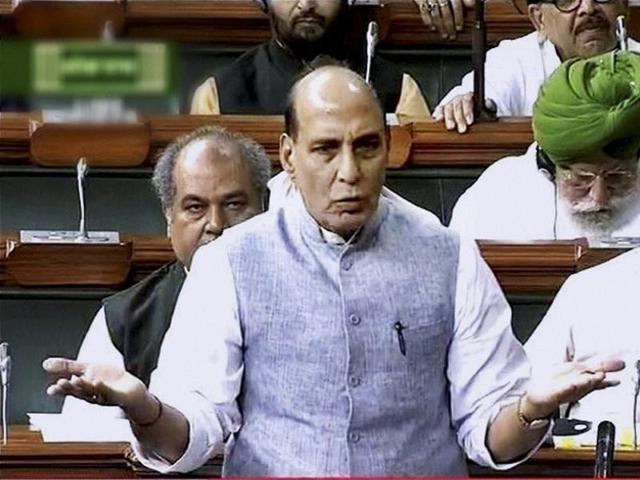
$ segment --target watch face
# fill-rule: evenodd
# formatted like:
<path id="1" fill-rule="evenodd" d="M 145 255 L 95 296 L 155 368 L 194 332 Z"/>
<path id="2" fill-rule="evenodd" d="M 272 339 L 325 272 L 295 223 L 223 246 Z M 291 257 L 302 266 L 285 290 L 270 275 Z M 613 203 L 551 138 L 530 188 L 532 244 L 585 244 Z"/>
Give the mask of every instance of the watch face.
<path id="1" fill-rule="evenodd" d="M 550 423 L 550 419 L 538 419 L 531 421 L 529 424 L 528 429 L 533 430 L 541 429 L 544 428 L 548 427 Z"/>

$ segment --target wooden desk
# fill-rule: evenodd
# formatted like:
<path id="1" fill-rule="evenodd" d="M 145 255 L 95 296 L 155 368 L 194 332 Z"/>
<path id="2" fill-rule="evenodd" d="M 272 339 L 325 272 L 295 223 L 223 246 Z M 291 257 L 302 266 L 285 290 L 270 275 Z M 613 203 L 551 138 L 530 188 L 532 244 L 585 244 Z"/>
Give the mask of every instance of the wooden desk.
<path id="1" fill-rule="evenodd" d="M 126 38 L 135 38 L 169 40 L 184 42 L 253 46 L 270 38 L 269 24 L 266 16 L 252 0 L 129 0 L 120 6 L 121 12 L 117 12 L 115 25 L 117 33 Z M 473 15 L 471 9 L 466 12 L 464 29 L 453 42 L 443 40 L 439 34 L 429 31 L 421 20 L 418 9 L 412 0 L 386 0 L 383 8 L 368 9 L 367 17 L 375 18 L 380 26 L 382 47 L 409 48 L 432 46 L 470 46 Z M 52 32 L 56 33 L 58 38 L 97 38 L 104 22 L 98 22 L 90 16 L 79 16 L 80 20 L 69 24 L 67 14 L 51 15 L 51 6 L 34 10 L 24 6 L 15 10 L 9 0 L 0 2 L 0 34 L 22 35 L 26 37 L 37 37 Z M 508 0 L 493 0 L 487 3 L 486 16 L 489 43 L 494 44 L 503 39 L 518 37 L 534 30 L 527 16 L 527 1 L 517 0 L 517 8 Z M 640 16 L 637 4 L 631 2 L 631 16 L 628 28 L 631 37 L 638 38 Z M 78 3 L 86 10 L 95 9 L 89 2 L 76 2 L 71 8 L 78 9 Z M 29 22 L 20 21 L 21 16 L 36 17 Z M 50 25 L 55 20 L 60 26 Z"/>
<path id="2" fill-rule="evenodd" d="M 74 126 L 42 124 L 40 112 L 27 113 L 0 113 L 0 162 L 16 164 L 33 163 L 37 165 L 52 165 L 52 159 L 43 158 L 54 155 L 59 166 L 66 156 L 70 165 L 75 165 L 79 156 L 85 156 L 90 166 L 96 162 L 101 166 L 118 166 L 153 165 L 159 152 L 178 136 L 191 132 L 201 126 L 214 124 L 251 137 L 262 145 L 274 163 L 278 163 L 279 137 L 284 128 L 283 116 L 199 115 L 173 115 L 142 117 L 139 124 L 111 126 L 113 136 L 99 130 L 104 136 L 102 141 L 99 133 L 93 137 L 97 140 L 87 140 L 84 149 L 76 142 L 69 141 L 74 137 Z M 483 168 L 506 156 L 523 154 L 533 140 L 530 117 L 504 117 L 495 122 L 473 125 L 465 135 L 447 131 L 442 123 L 428 120 L 407 125 L 392 127 L 389 167 L 395 169 L 416 167 L 462 168 Z M 78 125 L 76 139 L 89 139 L 86 125 Z M 136 145 L 136 149 L 122 150 L 121 140 L 123 136 Z M 53 131 L 46 136 L 35 133 L 42 128 Z M 141 132 L 141 125 L 146 125 L 147 133 Z M 55 135 L 55 129 L 60 131 L 60 135 Z M 131 158 L 125 159 L 127 152 Z M 113 164 L 108 163 L 110 156 Z"/>
<path id="3" fill-rule="evenodd" d="M 44 443 L 39 432 L 30 432 L 26 426 L 13 426 L 10 431 L 9 444 L 5 447 L 0 447 L 0 469 L 3 478 L 135 478 L 143 476 L 158 476 L 147 470 L 134 468 L 126 460 L 127 444 L 116 443 Z M 478 466 L 469 462 L 469 474 L 474 477 L 494 477 L 498 476 L 519 477 L 589 477 L 593 476 L 594 460 L 594 452 L 586 450 L 562 451 L 544 448 L 526 463 L 506 472 L 500 472 Z M 614 470 L 617 476 L 638 476 L 640 472 L 640 452 L 616 452 L 615 457 Z M 221 458 L 217 457 L 208 468 L 188 475 L 191 477 L 211 477 L 219 475 Z"/>
<path id="4" fill-rule="evenodd" d="M 39 432 L 29 431 L 27 426 L 12 426 L 10 430 L 8 446 L 0 446 L 0 469 L 2 478 L 49 478 L 53 477 L 68 478 L 131 478 L 135 477 L 133 470 L 128 466 L 125 457 L 125 451 L 129 445 L 120 443 L 44 443 Z"/>
<path id="5" fill-rule="evenodd" d="M 542 448 L 528 461 L 508 471 L 498 471 L 481 467 L 474 464 L 469 464 L 469 472 L 471 477 L 593 477 L 595 462 L 595 450 L 556 450 L 552 448 Z M 640 451 L 617 451 L 614 456 L 614 476 L 619 477 L 640 477 Z"/>
<path id="6" fill-rule="evenodd" d="M 589 249 L 584 239 L 563 241 L 539 241 L 528 243 L 508 243 L 496 241 L 478 241 L 480 251 L 493 271 L 506 294 L 530 294 L 553 295 L 561 286 L 568 276 L 580 270 L 583 264 L 582 258 L 589 258 L 585 265 L 592 266 L 603 262 L 626 251 L 625 249 Z M 166 237 L 146 236 L 132 236 L 122 235 L 122 241 L 131 242 L 132 246 L 129 283 L 134 283 L 175 258 L 169 241 Z M 8 241 L 18 236 L 0 236 L 0 287 L 21 285 L 11 275 L 11 263 L 6 260 L 10 254 L 5 247 Z M 83 245 L 77 245 L 73 248 L 83 249 Z M 97 257 L 96 263 L 103 261 Z M 74 275 L 71 270 L 68 275 Z"/>

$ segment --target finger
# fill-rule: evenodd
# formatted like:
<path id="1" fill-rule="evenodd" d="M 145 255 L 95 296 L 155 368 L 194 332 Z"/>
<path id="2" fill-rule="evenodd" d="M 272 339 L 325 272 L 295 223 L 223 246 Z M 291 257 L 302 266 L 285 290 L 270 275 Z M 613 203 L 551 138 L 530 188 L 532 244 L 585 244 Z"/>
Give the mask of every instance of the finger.
<path id="1" fill-rule="evenodd" d="M 462 31 L 464 24 L 464 10 L 462 0 L 451 0 L 451 5 L 455 27 L 456 31 Z M 455 33 L 454 36 L 455 39 Z"/>
<path id="2" fill-rule="evenodd" d="M 442 121 L 444 118 L 443 110 L 442 106 L 438 106 L 435 110 L 432 115 L 432 118 L 437 121 Z"/>
<path id="3" fill-rule="evenodd" d="M 440 34 L 443 39 L 447 39 L 447 34 L 445 29 L 442 23 L 442 19 L 439 4 L 438 6 L 437 2 L 431 10 L 432 21 L 433 29 L 437 30 Z"/>
<path id="4" fill-rule="evenodd" d="M 453 110 L 453 106 L 452 104 L 456 101 L 455 100 L 450 103 L 444 106 L 444 115 L 445 127 L 449 130 L 454 130 L 456 126 L 454 118 Z"/>
<path id="5" fill-rule="evenodd" d="M 462 111 L 467 125 L 470 125 L 474 123 L 474 113 L 473 94 L 466 94 L 462 99 Z"/>
<path id="6" fill-rule="evenodd" d="M 471 8 L 475 6 L 475 1 L 478 1 L 476 0 L 463 0 L 464 6 L 467 8 Z"/>
<path id="7" fill-rule="evenodd" d="M 462 99 L 457 100 L 459 101 L 454 102 L 453 107 L 454 118 L 456 123 L 457 127 L 459 133 L 465 133 L 467 129 L 467 126 L 463 112 L 462 103 Z"/>
<path id="8" fill-rule="evenodd" d="M 51 357 L 44 360 L 42 364 L 43 369 L 49 373 L 57 375 L 63 375 L 67 376 L 74 375 L 83 375 L 86 369 L 86 364 L 74 360 L 56 357 Z"/>
<path id="9" fill-rule="evenodd" d="M 416 2 L 419 6 L 420 13 L 423 21 L 426 26 L 429 30 L 434 30 L 435 28 L 431 14 L 431 11 L 434 9 L 435 5 L 430 3 L 431 0 L 425 0 L 421 1 Z"/>
<path id="10" fill-rule="evenodd" d="M 443 38 L 450 39 L 454 39 L 456 35 L 455 25 L 453 16 L 451 8 L 448 0 L 438 0 L 438 5 L 440 13 L 441 30 L 440 31 L 445 33 L 445 37 L 444 35 Z"/>

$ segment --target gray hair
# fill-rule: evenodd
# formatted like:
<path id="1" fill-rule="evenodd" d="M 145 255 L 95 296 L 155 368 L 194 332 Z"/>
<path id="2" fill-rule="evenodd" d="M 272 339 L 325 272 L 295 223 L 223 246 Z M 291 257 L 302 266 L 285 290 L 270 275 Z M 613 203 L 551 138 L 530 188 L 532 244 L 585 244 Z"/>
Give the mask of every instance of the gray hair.
<path id="1" fill-rule="evenodd" d="M 267 183 L 271 177 L 271 163 L 263 147 L 255 141 L 242 135 L 231 132 L 222 127 L 212 125 L 201 127 L 190 133 L 179 137 L 166 147 L 160 155 L 155 166 L 152 179 L 153 186 L 165 212 L 172 208 L 176 192 L 175 178 L 174 173 L 176 161 L 185 148 L 196 141 L 205 140 L 216 146 L 224 145 L 238 147 L 242 160 L 248 163 L 251 175 L 251 182 L 259 198 L 266 199 Z"/>

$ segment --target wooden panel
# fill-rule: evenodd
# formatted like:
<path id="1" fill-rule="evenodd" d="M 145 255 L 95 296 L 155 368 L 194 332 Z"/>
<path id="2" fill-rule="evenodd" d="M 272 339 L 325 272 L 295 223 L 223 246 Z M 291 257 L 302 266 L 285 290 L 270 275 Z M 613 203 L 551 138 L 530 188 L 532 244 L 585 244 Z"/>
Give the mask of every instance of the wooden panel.
<path id="1" fill-rule="evenodd" d="M 154 38 L 176 40 L 184 42 L 201 42 L 252 46 L 270 39 L 270 29 L 267 17 L 252 1 L 224 0 L 208 1 L 176 0 L 129 0 L 127 4 L 126 17 L 126 32 L 128 36 L 138 38 Z"/>
<path id="2" fill-rule="evenodd" d="M 543 241 L 528 243 L 508 243 L 492 241 L 478 241 L 480 251 L 494 273 L 505 292 L 509 294 L 539 294 L 546 295 L 555 294 L 567 277 L 580 269 L 581 259 L 589 256 L 590 265 L 605 261 L 627 250 L 623 249 L 590 251 L 585 240 L 579 239 L 572 241 Z M 165 237 L 145 236 L 126 236 L 122 239 L 132 244 L 129 283 L 134 283 L 163 265 L 175 259 L 169 240 Z M 108 254 L 99 251 L 94 258 L 87 256 L 84 262 L 95 265 L 109 263 L 108 259 L 99 256 Z M 47 282 L 52 274 L 59 281 L 60 272 L 44 268 L 40 282 Z M 85 285 L 77 278 L 73 278 L 77 273 L 69 268 L 67 275 L 77 285 Z M 0 256 L 0 273 L 7 260 Z M 5 283 L 0 282 L 0 286 L 9 284 L 10 279 L 5 279 Z M 44 252 L 40 258 L 47 258 Z M 12 271 L 7 267 L 8 274 Z"/>
<path id="3" fill-rule="evenodd" d="M 5 248 L 6 275 L 11 283 L 23 286 L 99 286 L 118 287 L 124 284 L 129 274 L 132 246 L 130 242 L 108 245 L 104 244 L 29 244 L 12 241 Z"/>
<path id="4" fill-rule="evenodd" d="M 447 130 L 441 122 L 430 121 L 412 124 L 413 144 L 410 164 L 437 167 L 479 167 L 488 166 L 496 160 L 506 156 L 517 155 L 524 153 L 533 140 L 530 118 L 507 117 L 498 119 L 496 122 L 480 123 L 471 126 L 467 133 L 461 134 Z"/>
<path id="5" fill-rule="evenodd" d="M 72 0 L 58 0 L 54 2 L 45 0 L 27 0 L 19 3 L 15 8 L 12 14 L 15 29 L 21 37 L 26 38 L 62 39 L 95 38 L 101 38 L 107 20 L 111 25 L 112 32 L 116 34 L 122 30 L 125 20 L 125 3 L 121 0 L 110 0 L 83 2 L 79 2 Z"/>
<path id="6" fill-rule="evenodd" d="M 574 241 L 558 241 L 523 243 L 508 243 L 492 241 L 478 241 L 481 253 L 491 268 L 505 292 L 514 293 L 554 294 L 564 282 L 568 276 L 576 272 L 579 258 L 583 255 L 587 247 L 586 239 Z"/>
<path id="7" fill-rule="evenodd" d="M 476 124 L 465 134 L 447 131 L 441 123 L 431 121 L 416 123 L 405 127 L 393 126 L 390 162 L 390 168 L 399 168 L 412 165 L 439 167 L 484 167 L 505 156 L 522 154 L 532 141 L 530 118 L 503 118 L 496 122 Z M 278 162 L 279 137 L 284 128 L 283 116 L 242 116 L 176 115 L 172 116 L 155 116 L 140 120 L 149 122 L 150 134 L 146 164 L 153 164 L 161 150 L 176 137 L 190 132 L 201 126 L 216 124 L 253 138 L 263 145 L 274 163 Z M 26 162 L 29 156 L 29 126 L 32 118 L 39 114 L 0 114 L 0 162 Z M 59 137 L 59 151 L 55 144 L 48 147 L 54 151 L 69 152 L 72 135 L 81 136 L 81 129 L 74 135 L 72 127 L 59 127 L 65 131 L 65 137 Z M 109 150 L 108 137 L 104 136 L 104 143 L 99 137 L 89 143 L 100 154 Z M 122 152 L 125 156 L 129 155 L 124 147 L 129 144 L 115 142 L 115 153 Z M 145 147 L 140 142 L 136 147 L 141 152 Z M 410 133 L 411 145 L 409 150 L 407 133 Z M 77 155 L 70 160 L 77 161 Z"/>
<path id="8" fill-rule="evenodd" d="M 30 158 L 32 162 L 39 165 L 52 167 L 61 166 L 75 166 L 80 158 L 84 157 L 90 167 L 134 167 L 143 164 L 148 157 L 150 144 L 150 127 L 148 123 L 119 124 L 95 124 L 49 123 L 31 122 Z"/>
<path id="9" fill-rule="evenodd" d="M 246 46 L 251 46 L 267 40 L 270 36 L 267 17 L 252 0 L 129 0 L 125 6 L 123 31 L 125 37 L 136 38 L 173 40 L 183 42 L 216 43 Z M 471 42 L 472 11 L 466 11 L 464 29 L 453 42 L 443 40 L 439 34 L 430 31 L 424 26 L 413 0 L 387 0 L 384 7 L 377 9 L 376 16 L 381 27 L 383 47 L 415 47 L 461 45 L 469 46 Z M 534 30 L 528 18 L 525 0 L 515 0 L 517 8 L 511 0 L 489 0 L 487 4 L 486 18 L 489 42 L 494 44 L 503 39 L 514 38 Z M 86 17 L 74 15 L 74 22 L 29 25 L 29 31 L 39 35 L 47 31 L 55 33 L 59 38 L 80 33 L 84 36 L 95 31 L 97 26 L 105 23 L 100 16 Z M 11 32 L 16 29 L 16 19 L 9 1 L 0 2 L 0 31 Z M 630 36 L 636 38 L 640 37 L 640 6 L 632 0 L 629 27 Z M 74 2 L 81 13 L 84 2 Z M 88 8 L 94 8 L 90 1 L 85 3 Z M 120 19 L 115 24 L 120 26 Z"/>
<path id="10" fill-rule="evenodd" d="M 7 113 L 0 112 L 0 162 L 15 162 L 28 160 L 28 156 L 30 141 L 30 118 L 29 114 Z"/>
<path id="11" fill-rule="evenodd" d="M 44 443 L 39 432 L 29 431 L 27 426 L 11 426 L 8 445 L 0 448 L 0 468 L 5 478 L 136 478 L 155 474 L 128 460 L 128 448 L 126 444 L 118 443 Z M 593 473 L 595 455 L 594 450 L 556 450 L 549 448 L 541 448 L 531 459 L 511 470 L 499 471 L 483 468 L 468 461 L 470 476 L 475 477 L 497 476 L 520 477 L 590 477 Z M 615 451 L 614 472 L 616 476 L 636 476 L 640 468 L 640 452 L 634 451 Z M 221 457 L 217 457 L 210 463 L 211 467 L 188 475 L 192 477 L 215 477 L 215 472 L 220 470 Z"/>

